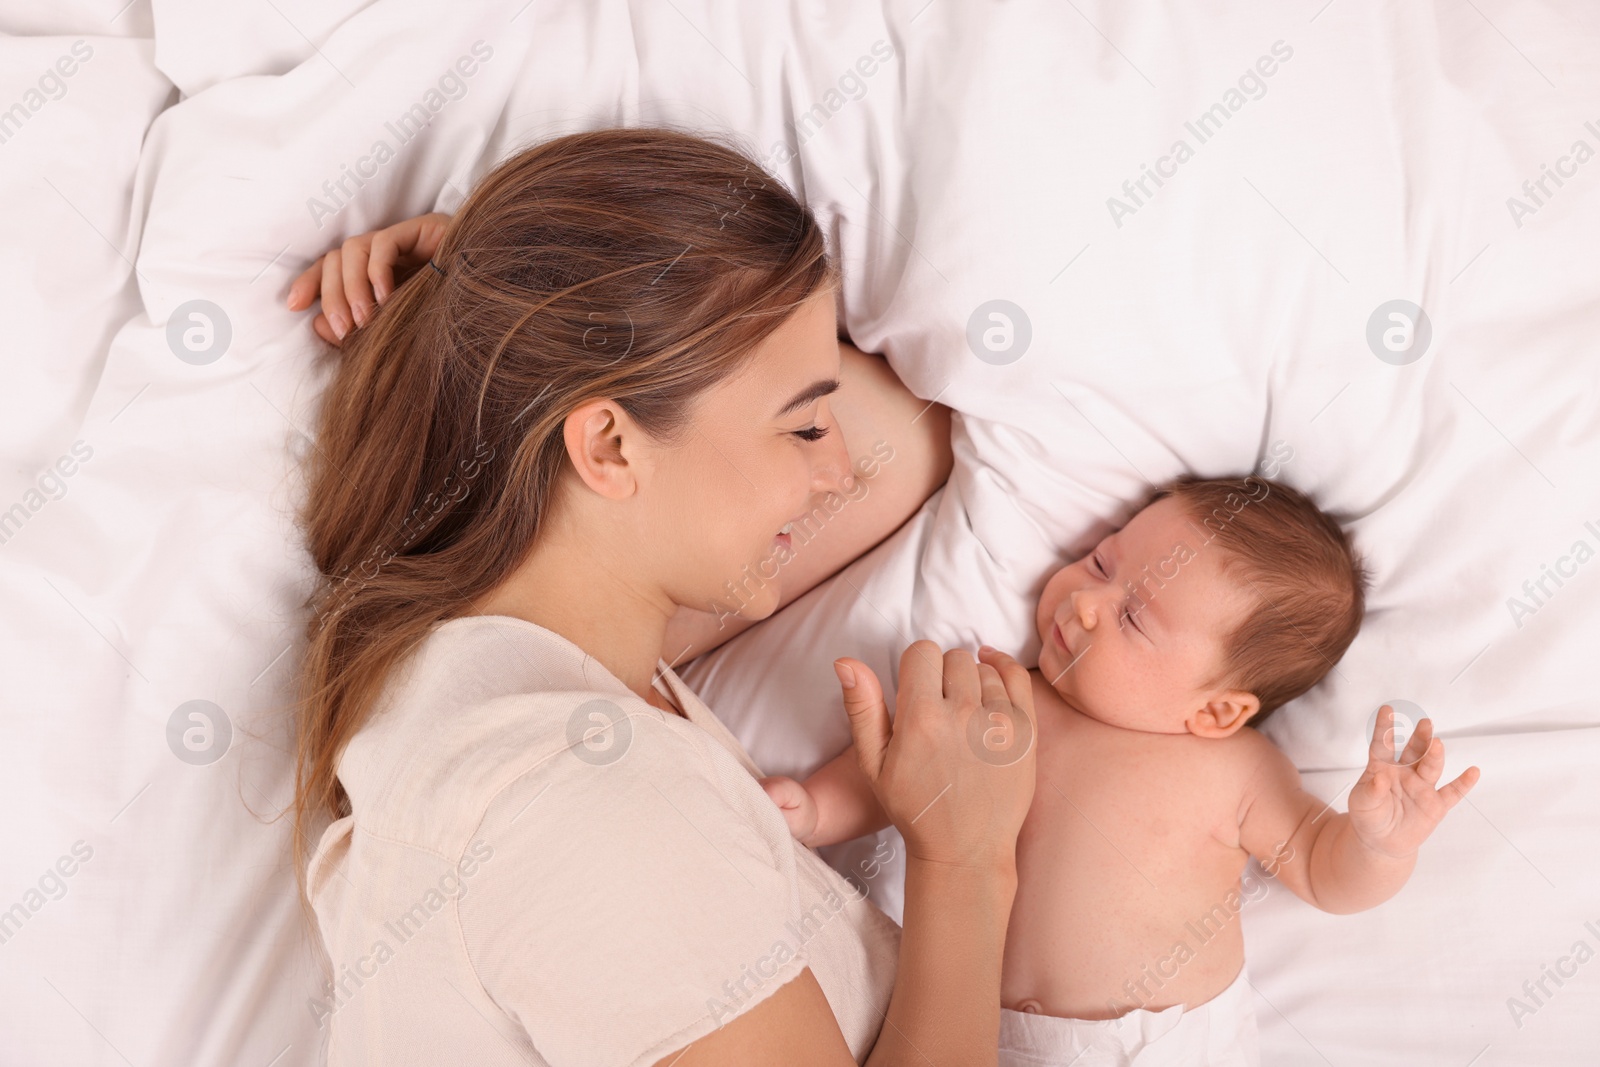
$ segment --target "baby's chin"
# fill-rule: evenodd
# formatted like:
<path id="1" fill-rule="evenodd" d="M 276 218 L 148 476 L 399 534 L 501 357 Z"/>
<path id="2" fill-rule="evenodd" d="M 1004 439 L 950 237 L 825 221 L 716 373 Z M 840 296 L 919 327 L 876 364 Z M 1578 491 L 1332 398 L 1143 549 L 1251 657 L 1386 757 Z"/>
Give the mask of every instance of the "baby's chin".
<path id="1" fill-rule="evenodd" d="M 1108 708 L 1098 702 L 1074 696 L 1070 699 L 1064 697 L 1073 708 L 1086 717 L 1106 725 L 1126 729 L 1140 729 L 1131 720 L 1131 716 L 1118 713 L 1120 709 Z"/>
<path id="2" fill-rule="evenodd" d="M 1116 728 L 1143 733 L 1168 734 L 1184 734 L 1188 732 L 1186 726 L 1181 722 L 1170 724 L 1152 722 L 1150 716 L 1142 714 L 1135 709 L 1118 706 L 1113 699 L 1097 699 L 1094 693 L 1086 694 L 1058 684 L 1055 691 L 1067 705 L 1085 717 Z"/>
<path id="3" fill-rule="evenodd" d="M 1066 705 L 1086 717 L 1113 726 L 1123 727 L 1127 725 L 1114 707 L 1097 698 L 1097 694 L 1082 692 L 1076 684 L 1078 678 L 1069 671 L 1064 671 L 1052 684 L 1053 689 Z M 1057 665 L 1054 670 L 1061 671 L 1061 667 Z M 1041 670 L 1046 667 L 1041 661 Z"/>

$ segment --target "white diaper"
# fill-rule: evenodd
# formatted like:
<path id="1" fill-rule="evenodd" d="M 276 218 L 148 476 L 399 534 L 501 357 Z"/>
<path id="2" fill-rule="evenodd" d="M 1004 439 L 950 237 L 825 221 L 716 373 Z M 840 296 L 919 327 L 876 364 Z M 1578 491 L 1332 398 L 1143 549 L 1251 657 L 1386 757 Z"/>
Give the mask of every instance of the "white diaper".
<path id="1" fill-rule="evenodd" d="M 1238 977 L 1222 992 L 1204 1004 L 1187 1011 L 1180 1005 L 1157 1011 L 1136 1009 L 1115 1020 L 1079 1020 L 1001 1009 L 998 1067 L 1191 1067 L 1260 1067 L 1252 988 L 1242 967 Z"/>

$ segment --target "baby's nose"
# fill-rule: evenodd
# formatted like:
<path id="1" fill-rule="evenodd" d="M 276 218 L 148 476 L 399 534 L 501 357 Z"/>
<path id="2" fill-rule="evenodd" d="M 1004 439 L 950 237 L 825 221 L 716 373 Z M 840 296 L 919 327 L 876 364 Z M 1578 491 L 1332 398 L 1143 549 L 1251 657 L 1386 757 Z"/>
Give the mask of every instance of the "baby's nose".
<path id="1" fill-rule="evenodd" d="M 1081 626 L 1086 630 L 1091 630 L 1096 626 L 1097 614 L 1094 598 L 1085 591 L 1080 591 L 1072 594 L 1071 598 L 1073 611 L 1076 615 Z"/>

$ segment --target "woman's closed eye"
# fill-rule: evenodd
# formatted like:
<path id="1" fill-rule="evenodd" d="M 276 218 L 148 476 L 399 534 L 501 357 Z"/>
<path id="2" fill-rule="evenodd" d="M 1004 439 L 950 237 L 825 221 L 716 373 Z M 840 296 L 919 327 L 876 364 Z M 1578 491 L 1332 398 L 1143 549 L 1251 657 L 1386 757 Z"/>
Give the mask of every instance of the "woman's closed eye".
<path id="1" fill-rule="evenodd" d="M 831 427 L 823 426 L 813 426 L 800 430 L 792 431 L 793 435 L 807 442 L 813 442 L 821 440 L 831 432 Z"/>

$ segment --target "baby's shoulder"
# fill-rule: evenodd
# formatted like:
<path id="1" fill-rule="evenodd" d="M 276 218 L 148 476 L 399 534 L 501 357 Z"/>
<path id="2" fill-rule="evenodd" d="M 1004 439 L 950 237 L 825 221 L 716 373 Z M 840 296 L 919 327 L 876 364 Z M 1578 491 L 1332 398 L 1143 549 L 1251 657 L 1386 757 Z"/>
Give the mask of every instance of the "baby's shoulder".
<path id="1" fill-rule="evenodd" d="M 1257 732 L 1246 727 L 1229 736 L 1222 738 L 1204 738 L 1191 735 L 1181 735 L 1180 740 L 1184 757 L 1206 777 L 1211 788 L 1230 792 L 1242 790 L 1254 769 L 1260 766 L 1277 749 Z"/>
<path id="2" fill-rule="evenodd" d="M 1293 767 L 1274 743 L 1257 731 L 1247 726 L 1226 738 L 1208 740 L 1203 742 L 1212 754 L 1211 764 L 1241 792 L 1259 786 L 1262 782 L 1276 779 L 1285 766 Z"/>
<path id="3" fill-rule="evenodd" d="M 1292 761 L 1266 736 L 1249 727 L 1245 727 L 1230 737 L 1216 742 L 1216 765 L 1218 776 L 1215 787 L 1220 795 L 1225 797 L 1236 815 L 1231 823 L 1243 825 L 1244 813 L 1263 797 L 1287 796 L 1299 786 L 1299 774 Z"/>

